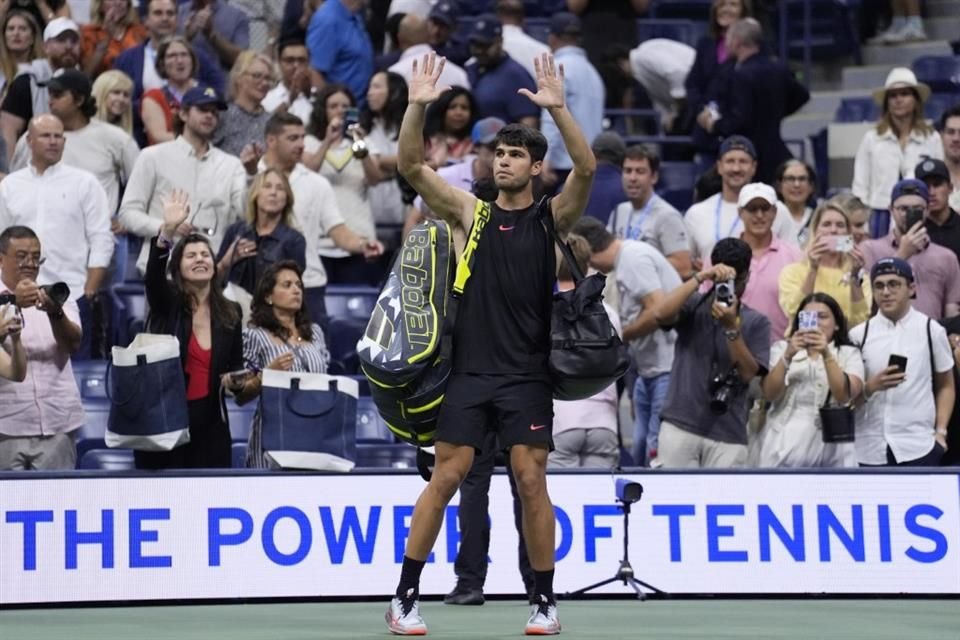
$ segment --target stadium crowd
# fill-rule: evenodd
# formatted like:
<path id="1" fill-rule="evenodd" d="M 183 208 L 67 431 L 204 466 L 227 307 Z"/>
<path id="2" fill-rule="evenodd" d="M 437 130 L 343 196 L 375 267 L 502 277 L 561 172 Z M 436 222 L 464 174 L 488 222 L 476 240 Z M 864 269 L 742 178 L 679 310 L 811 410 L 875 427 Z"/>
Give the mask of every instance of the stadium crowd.
<path id="1" fill-rule="evenodd" d="M 398 174 L 398 136 L 414 62 L 433 49 L 447 59 L 441 83 L 453 87 L 427 109 L 424 136 L 427 161 L 447 182 L 485 199 L 492 197 L 496 133 L 510 122 L 539 128 L 550 144 L 535 189 L 544 196 L 560 190 L 573 166 L 553 119 L 519 92 L 536 90 L 532 60 L 548 51 L 565 70 L 567 103 L 599 161 L 589 205 L 569 237 L 579 261 L 609 275 L 607 303 L 632 357 L 626 382 L 627 428 L 616 388 L 585 401 L 556 403 L 552 465 L 611 468 L 620 463 L 620 433 L 626 433 L 633 465 L 657 467 L 838 467 L 960 463 L 960 411 L 954 411 L 960 345 L 960 103 L 928 122 L 923 109 L 932 92 L 907 68 L 895 68 L 874 94 L 881 115 L 857 148 L 851 189 L 827 195 L 813 166 L 792 156 L 780 133 L 781 122 L 811 98 L 786 64 L 772 55 L 761 1 L 714 0 L 705 36 L 694 46 L 661 39 L 638 42 L 635 26 L 651 3 L 495 0 L 478 16 L 453 1 L 286 0 L 283 13 L 236 0 L 94 0 L 86 22 L 63 0 L 1 0 L 0 19 L 0 469 L 74 469 L 84 412 L 70 360 L 106 358 L 119 333 L 111 289 L 139 281 L 149 305 L 148 330 L 179 336 L 191 419 L 191 443 L 168 454 L 136 455 L 139 468 L 230 467 L 230 430 L 218 399 L 222 385 L 247 402 L 259 394 L 259 378 L 237 382 L 227 374 L 244 368 L 331 372 L 327 286 L 382 284 L 406 228 L 433 214 Z M 644 126 L 633 119 L 614 127 L 615 111 L 649 104 L 662 130 L 689 140 L 683 151 L 624 142 Z M 657 191 L 662 160 L 669 156 L 702 169 L 681 209 Z M 877 40 L 889 44 L 926 37 L 911 3 L 896 3 L 896 21 Z M 256 413 L 246 464 L 265 467 Z M 548 31 L 538 39 L 523 30 L 525 12 L 538 10 Z M 853 424 L 856 438 L 823 434 Z"/>

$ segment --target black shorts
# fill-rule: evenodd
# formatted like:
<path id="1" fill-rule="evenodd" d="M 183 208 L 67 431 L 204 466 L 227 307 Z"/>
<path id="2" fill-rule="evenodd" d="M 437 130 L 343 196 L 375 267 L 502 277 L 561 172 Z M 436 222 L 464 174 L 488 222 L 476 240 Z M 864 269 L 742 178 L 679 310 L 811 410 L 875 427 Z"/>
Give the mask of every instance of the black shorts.
<path id="1" fill-rule="evenodd" d="M 481 451 L 488 431 L 496 431 L 501 448 L 507 449 L 516 444 L 544 446 L 552 451 L 553 402 L 551 384 L 546 376 L 496 375 L 453 373 L 449 381 L 438 421 L 436 440 L 450 444 L 471 446 Z"/>

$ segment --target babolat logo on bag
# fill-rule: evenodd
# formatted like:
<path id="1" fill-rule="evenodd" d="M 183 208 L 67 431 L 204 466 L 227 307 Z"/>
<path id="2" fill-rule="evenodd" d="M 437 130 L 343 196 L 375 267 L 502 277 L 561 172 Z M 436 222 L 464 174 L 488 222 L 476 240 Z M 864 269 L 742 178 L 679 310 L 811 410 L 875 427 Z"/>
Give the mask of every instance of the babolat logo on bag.
<path id="1" fill-rule="evenodd" d="M 490 217 L 490 204 L 478 201 L 463 257 L 456 263 L 451 228 L 446 222 L 429 220 L 413 228 L 408 234 L 378 299 L 365 333 L 357 347 L 362 371 L 370 382 L 371 396 L 389 428 L 402 441 L 421 447 L 433 445 L 437 419 L 451 369 L 452 337 L 457 302 L 469 277 L 474 253 L 483 228 Z"/>

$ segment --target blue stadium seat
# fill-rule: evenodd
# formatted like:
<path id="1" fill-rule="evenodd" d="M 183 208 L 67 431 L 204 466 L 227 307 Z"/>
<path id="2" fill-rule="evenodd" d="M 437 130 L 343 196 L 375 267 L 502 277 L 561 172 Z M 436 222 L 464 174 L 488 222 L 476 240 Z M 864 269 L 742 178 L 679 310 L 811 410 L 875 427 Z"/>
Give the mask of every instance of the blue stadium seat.
<path id="1" fill-rule="evenodd" d="M 649 10 L 650 17 L 661 19 L 665 18 L 680 19 L 687 19 L 701 21 L 709 21 L 710 8 L 714 0 L 654 0 Z"/>
<path id="2" fill-rule="evenodd" d="M 70 362 L 82 400 L 102 400 L 107 398 L 106 372 L 107 362 L 103 360 L 80 360 Z"/>
<path id="3" fill-rule="evenodd" d="M 83 425 L 75 432 L 78 465 L 83 454 L 92 449 L 106 448 L 105 435 L 108 424 L 110 405 L 106 399 L 84 399 L 83 406 L 85 419 Z"/>
<path id="4" fill-rule="evenodd" d="M 351 317 L 331 317 L 326 334 L 326 343 L 331 359 L 328 373 L 332 375 L 355 375 L 359 373 L 359 361 L 356 351 L 356 345 L 366 329 L 367 318 Z"/>
<path id="5" fill-rule="evenodd" d="M 916 75 L 918 80 L 929 85 L 933 92 L 954 93 L 960 92 L 960 56 L 922 56 L 913 61 L 912 68 Z"/>
<path id="6" fill-rule="evenodd" d="M 225 403 L 227 410 L 231 439 L 235 442 L 247 442 L 250 434 L 251 422 L 256 410 L 258 403 L 255 399 L 242 406 L 238 405 L 233 398 L 228 398 Z"/>
<path id="7" fill-rule="evenodd" d="M 378 288 L 363 286 L 331 285 L 326 289 L 325 302 L 327 315 L 331 318 L 361 318 L 365 321 L 370 318 L 380 292 Z"/>
<path id="8" fill-rule="evenodd" d="M 777 22 L 780 59 L 804 58 L 804 77 L 809 85 L 810 64 L 813 59 L 834 59 L 848 55 L 852 55 L 857 65 L 863 64 L 860 44 L 857 12 L 861 0 L 777 0 Z M 804 15 L 809 10 L 809 28 Z"/>
<path id="9" fill-rule="evenodd" d="M 853 98 L 843 98 L 835 116 L 835 121 L 841 123 L 873 122 L 877 120 L 880 114 L 880 109 L 874 101 L 872 97 L 855 97 Z"/>
<path id="10" fill-rule="evenodd" d="M 627 136 L 640 134 L 649 135 L 659 135 L 663 133 L 660 113 L 654 109 L 605 109 L 603 128 L 607 130 L 614 130 L 622 136 Z"/>
<path id="11" fill-rule="evenodd" d="M 657 193 L 681 212 L 685 212 L 693 202 L 693 189 L 700 172 L 699 168 L 695 162 L 661 162 L 659 172 L 659 178 L 657 186 Z"/>
<path id="12" fill-rule="evenodd" d="M 364 444 L 358 443 L 356 466 L 361 467 L 390 468 L 416 468 L 416 448 L 406 444 Z"/>
<path id="13" fill-rule="evenodd" d="M 135 469 L 135 465 L 133 451 L 128 449 L 93 449 L 86 452 L 80 459 L 78 469 L 89 469 L 113 471 L 125 471 Z"/>
<path id="14" fill-rule="evenodd" d="M 960 103 L 960 95 L 937 93 L 933 93 L 924 105 L 924 109 L 925 117 L 935 122 L 939 120 L 942 115 L 946 110 L 955 105 Z"/>
<path id="15" fill-rule="evenodd" d="M 113 311 L 112 325 L 114 331 L 113 344 L 127 346 L 137 334 L 144 330 L 146 315 L 146 298 L 143 284 L 124 284 L 114 286 L 111 290 L 111 300 Z"/>
<path id="16" fill-rule="evenodd" d="M 674 19 L 638 19 L 636 23 L 638 40 L 640 42 L 656 38 L 664 38 L 682 42 L 694 48 L 697 42 L 707 31 L 707 22 L 698 22 L 690 20 Z"/>
<path id="17" fill-rule="evenodd" d="M 232 468 L 240 469 L 245 468 L 246 464 L 247 442 L 233 442 L 231 449 L 231 460 Z"/>
<path id="18" fill-rule="evenodd" d="M 358 400 L 357 406 L 356 437 L 357 443 L 394 443 L 395 439 L 377 409 L 371 397 L 362 395 Z"/>

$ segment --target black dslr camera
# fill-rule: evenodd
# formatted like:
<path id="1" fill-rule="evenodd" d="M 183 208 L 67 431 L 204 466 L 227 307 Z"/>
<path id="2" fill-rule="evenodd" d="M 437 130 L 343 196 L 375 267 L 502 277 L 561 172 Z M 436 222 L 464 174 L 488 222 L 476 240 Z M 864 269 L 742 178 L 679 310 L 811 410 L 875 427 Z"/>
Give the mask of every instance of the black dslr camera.
<path id="1" fill-rule="evenodd" d="M 715 415 L 722 415 L 727 412 L 731 395 L 735 392 L 740 383 L 740 377 L 735 367 L 733 367 L 724 373 L 717 373 L 710 382 L 709 389 L 711 394 L 710 407 L 711 412 Z"/>
<path id="2" fill-rule="evenodd" d="M 61 306 L 69 299 L 70 293 L 69 286 L 62 282 L 39 286 L 55 303 Z M 12 293 L 0 295 L 0 305 L 7 304 L 16 304 L 16 295 Z"/>

